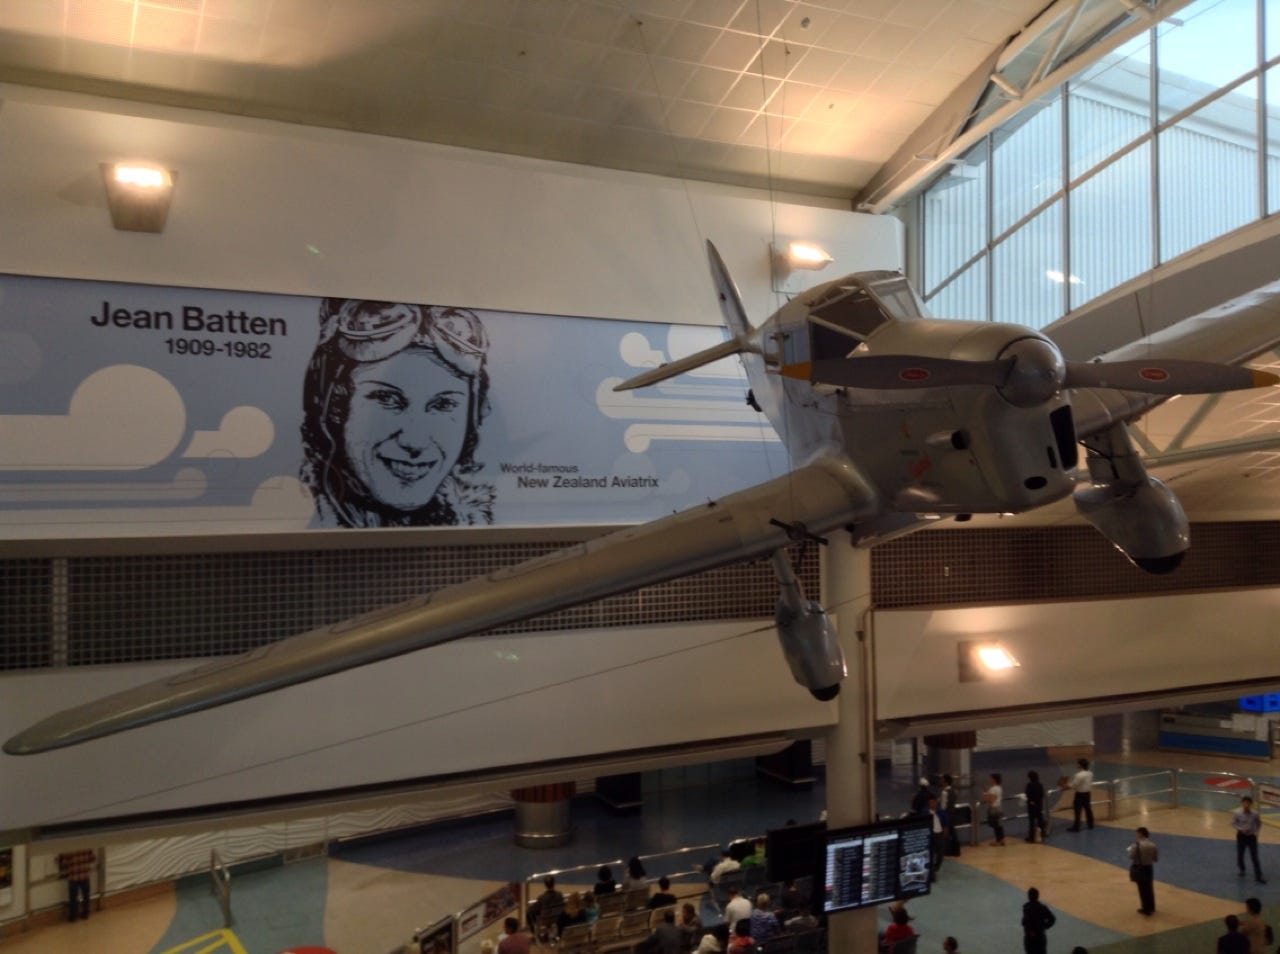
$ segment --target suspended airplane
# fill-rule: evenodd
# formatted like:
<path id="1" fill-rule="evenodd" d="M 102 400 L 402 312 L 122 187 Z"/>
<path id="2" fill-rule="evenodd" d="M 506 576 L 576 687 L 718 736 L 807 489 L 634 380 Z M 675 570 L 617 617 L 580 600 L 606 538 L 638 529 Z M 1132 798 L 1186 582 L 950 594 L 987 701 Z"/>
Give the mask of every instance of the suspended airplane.
<path id="1" fill-rule="evenodd" d="M 748 401 L 767 416 L 788 449 L 794 469 L 781 477 L 716 501 L 419 597 L 57 713 L 9 739 L 2 748 L 12 756 L 52 750 L 224 704 L 601 598 L 737 561 L 770 558 L 780 583 L 775 626 L 794 679 L 821 700 L 835 697 L 846 669 L 833 626 L 818 603 L 807 598 L 791 566 L 787 548 L 843 529 L 861 546 L 926 525 L 932 517 L 1027 511 L 1072 495 L 1080 513 L 1137 566 L 1156 574 L 1174 570 L 1189 546 L 1188 520 L 1172 491 L 1147 473 L 1127 431 L 1127 424 L 1173 394 L 1218 392 L 1279 384 L 1277 376 L 1236 365 L 1280 343 L 1275 308 L 1256 307 L 1192 318 L 1088 362 L 1068 362 L 1048 336 L 1018 325 L 931 319 L 903 275 L 885 271 L 861 272 L 819 285 L 792 299 L 756 329 L 748 321 L 738 292 L 715 248 L 708 242 L 711 270 L 729 337 L 721 344 L 638 375 L 616 389 L 643 388 L 728 356 L 741 356 L 749 379 Z M 1089 480 L 1077 481 L 1078 445 L 1084 446 Z"/>

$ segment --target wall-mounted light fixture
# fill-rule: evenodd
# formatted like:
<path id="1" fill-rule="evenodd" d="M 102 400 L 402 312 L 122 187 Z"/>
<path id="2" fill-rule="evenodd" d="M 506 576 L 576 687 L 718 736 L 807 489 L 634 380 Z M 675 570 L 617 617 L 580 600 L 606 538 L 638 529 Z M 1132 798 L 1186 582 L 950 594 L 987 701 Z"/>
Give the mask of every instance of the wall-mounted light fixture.
<path id="1" fill-rule="evenodd" d="M 832 257 L 825 249 L 811 241 L 795 240 L 782 243 L 770 245 L 773 286 L 775 291 L 793 294 L 803 290 L 801 286 L 802 282 L 807 283 L 803 276 L 797 276 L 795 272 L 814 271 L 823 269 L 833 261 Z"/>
<path id="2" fill-rule="evenodd" d="M 961 682 L 982 681 L 1003 678 L 1022 665 L 1008 649 L 996 642 L 988 641 L 963 641 L 958 643 L 959 657 L 959 677 Z"/>
<path id="3" fill-rule="evenodd" d="M 146 162 L 116 162 L 101 164 L 113 226 L 119 230 L 159 233 L 164 229 L 172 197 L 176 173 L 157 164 Z"/>

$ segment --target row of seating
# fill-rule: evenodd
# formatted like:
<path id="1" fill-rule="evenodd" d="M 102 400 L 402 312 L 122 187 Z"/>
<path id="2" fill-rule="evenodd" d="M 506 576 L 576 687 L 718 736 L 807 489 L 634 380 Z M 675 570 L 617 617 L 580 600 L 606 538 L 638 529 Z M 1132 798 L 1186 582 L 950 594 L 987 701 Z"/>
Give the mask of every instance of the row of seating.
<path id="1" fill-rule="evenodd" d="M 555 946 L 559 952 L 585 954 L 622 954 L 632 950 L 649 937 L 653 930 L 663 919 L 665 912 L 674 911 L 675 906 L 650 910 L 632 910 L 619 914 L 603 915 L 593 924 L 569 925 L 556 941 Z M 604 895 L 601 900 L 612 896 Z"/>
<path id="2" fill-rule="evenodd" d="M 596 900 L 600 920 L 633 912 L 649 915 L 648 905 L 651 892 L 646 885 L 625 890 L 620 889 L 612 893 L 596 896 Z M 535 935 L 540 938 L 556 936 L 559 919 L 564 909 L 564 902 L 557 904 L 539 904 L 536 920 Z"/>
<path id="3" fill-rule="evenodd" d="M 652 930 L 662 919 L 662 909 L 651 912 L 648 920 L 641 917 L 645 912 L 631 912 L 625 915 L 602 919 L 594 924 L 582 924 L 569 926 L 554 945 L 558 954 L 633 954 L 649 937 Z M 802 932 L 781 934 L 762 942 L 756 949 L 757 954 L 827 954 L 825 930 L 816 929 Z M 685 934 L 686 950 L 693 950 L 699 943 L 702 932 Z"/>

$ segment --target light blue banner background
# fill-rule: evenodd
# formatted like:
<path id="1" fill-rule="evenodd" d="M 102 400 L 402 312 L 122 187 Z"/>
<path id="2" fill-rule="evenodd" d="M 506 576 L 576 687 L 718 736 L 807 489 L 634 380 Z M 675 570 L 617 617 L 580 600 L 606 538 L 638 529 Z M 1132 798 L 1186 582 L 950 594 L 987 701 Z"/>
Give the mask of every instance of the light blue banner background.
<path id="1" fill-rule="evenodd" d="M 301 297 L 0 275 L 0 538 L 271 532 L 319 527 L 312 493 L 300 479 L 303 378 L 320 330 L 321 299 Z M 643 521 L 738 490 L 786 471 L 785 455 L 766 419 L 745 404 L 746 382 L 734 358 L 648 389 L 615 394 L 612 385 L 643 370 L 724 340 L 718 329 L 475 310 L 487 332 L 491 412 L 480 428 L 475 479 L 492 485 L 494 526 L 609 524 Z M 606 486 L 570 486 L 567 475 L 605 479 Z"/>

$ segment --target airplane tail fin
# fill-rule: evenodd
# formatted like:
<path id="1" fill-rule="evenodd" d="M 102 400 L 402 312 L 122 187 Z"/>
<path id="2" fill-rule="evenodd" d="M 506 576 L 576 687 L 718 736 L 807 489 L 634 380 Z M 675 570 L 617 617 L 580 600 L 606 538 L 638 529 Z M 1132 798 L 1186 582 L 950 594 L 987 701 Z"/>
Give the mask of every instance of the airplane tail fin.
<path id="1" fill-rule="evenodd" d="M 615 386 L 613 391 L 624 391 L 648 386 L 732 355 L 747 353 L 759 353 L 759 345 L 752 340 L 752 328 L 749 322 L 737 288 L 713 243 L 707 240 L 707 247 L 713 280 L 716 285 L 721 311 L 731 337 L 720 344 L 645 372 Z"/>

